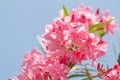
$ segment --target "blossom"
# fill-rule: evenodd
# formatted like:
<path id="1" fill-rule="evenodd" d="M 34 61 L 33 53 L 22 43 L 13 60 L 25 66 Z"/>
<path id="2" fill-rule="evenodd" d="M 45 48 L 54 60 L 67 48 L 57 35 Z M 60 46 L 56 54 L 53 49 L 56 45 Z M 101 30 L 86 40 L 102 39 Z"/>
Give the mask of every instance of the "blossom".
<path id="1" fill-rule="evenodd" d="M 105 71 L 105 72 L 104 76 L 102 80 L 120 80 L 120 66 L 116 63 L 113 68 L 111 68 Z"/>
<path id="2" fill-rule="evenodd" d="M 117 29 L 117 25 L 113 22 L 115 21 L 110 22 L 108 25 L 107 25 L 103 28 L 105 28 L 105 32 L 111 34 L 109 35 L 113 35 L 113 30 L 116 30 Z M 115 18 L 109 15 L 109 11 L 108 10 L 106 11 L 102 14 L 102 21 L 101 22 L 109 21 L 110 20 L 114 20 Z"/>
<path id="3" fill-rule="evenodd" d="M 92 13 L 91 9 L 93 9 L 89 6 L 85 7 L 82 3 L 76 11 L 76 9 L 72 9 L 70 12 L 70 16 L 74 16 L 73 20 L 71 21 L 78 22 L 79 22 L 87 25 L 88 27 L 99 22 L 99 12 L 98 14 L 99 10 L 96 11 L 96 13 Z"/>
<path id="4" fill-rule="evenodd" d="M 66 76 L 67 72 L 68 74 L 69 69 L 68 67 L 62 64 L 59 64 L 61 63 L 57 60 L 54 60 L 49 58 L 45 56 L 46 57 L 42 57 L 41 53 L 35 48 L 30 52 L 28 52 L 25 56 L 23 63 L 21 67 L 23 73 L 22 74 L 18 74 L 18 76 L 17 74 L 18 80 L 68 80 Z"/>
<path id="5" fill-rule="evenodd" d="M 101 37 L 97 36 L 97 34 L 93 32 L 91 34 L 89 31 L 89 27 L 95 24 L 100 23 L 100 16 L 99 9 L 94 13 L 93 14 L 90 7 L 86 7 L 83 5 L 79 5 L 81 6 L 77 9 L 79 10 L 73 9 L 69 12 L 69 16 L 62 15 L 64 14 L 62 10 L 59 17 L 54 19 L 54 21 L 49 24 L 45 26 L 45 34 L 44 32 L 43 36 L 46 40 L 46 43 L 44 43 L 47 51 L 56 52 L 60 53 L 59 57 L 64 57 L 69 58 L 64 60 L 66 60 L 71 59 L 74 64 L 81 62 L 83 60 L 93 59 L 93 64 L 99 57 L 104 55 L 106 50 L 107 50 L 107 44 Z M 84 56 L 84 58 L 80 57 L 83 56 Z M 110 20 L 109 18 L 108 20 Z"/>
<path id="6" fill-rule="evenodd" d="M 107 50 L 107 43 L 101 38 L 92 33 L 90 33 L 84 42 L 83 41 L 82 48 L 80 48 L 81 52 L 85 54 L 88 58 L 88 59 L 92 59 L 93 61 L 93 65 L 94 63 L 97 59 L 98 58 L 101 56 L 105 55 L 105 51 Z"/>
<path id="7" fill-rule="evenodd" d="M 98 77 L 100 77 L 104 75 L 105 71 L 104 67 L 103 69 L 103 63 L 102 65 L 99 63 L 98 62 L 97 69 L 98 73 Z"/>

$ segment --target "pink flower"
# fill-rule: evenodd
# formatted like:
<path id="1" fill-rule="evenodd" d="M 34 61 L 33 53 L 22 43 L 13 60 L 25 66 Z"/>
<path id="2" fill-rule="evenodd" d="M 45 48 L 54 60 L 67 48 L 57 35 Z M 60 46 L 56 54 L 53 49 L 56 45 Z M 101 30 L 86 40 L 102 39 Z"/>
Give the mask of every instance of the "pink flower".
<path id="1" fill-rule="evenodd" d="M 111 68 L 106 71 L 104 76 L 102 80 L 120 80 L 120 66 L 117 64 L 115 64 L 113 68 Z"/>
<path id="2" fill-rule="evenodd" d="M 81 52 L 85 54 L 87 55 L 85 56 L 89 59 L 92 59 L 93 60 L 93 64 L 97 59 L 97 58 L 104 55 L 106 50 L 107 50 L 107 43 L 101 38 L 92 33 L 90 33 L 84 42 L 83 41 L 82 48 L 80 48 Z"/>
<path id="3" fill-rule="evenodd" d="M 92 13 L 91 8 L 92 7 L 87 6 L 86 8 L 82 3 L 76 11 L 76 9 L 72 9 L 70 12 L 70 16 L 72 17 L 72 21 L 82 23 L 87 25 L 88 27 L 95 24 L 99 22 L 99 14 L 97 13 Z M 99 11 L 100 10 L 96 11 L 99 12 Z"/>
<path id="4" fill-rule="evenodd" d="M 95 61 L 96 63 L 97 58 L 99 58 L 99 57 L 104 55 L 106 50 L 107 50 L 107 43 L 101 38 L 92 33 L 90 33 L 90 34 L 86 36 L 86 38 L 82 40 L 83 39 L 79 40 L 82 42 L 78 45 L 79 44 L 74 44 L 81 47 L 72 51 L 71 51 L 70 55 L 71 53 L 71 57 L 74 63 L 77 63 L 83 61 L 81 60 L 85 60 L 92 59 L 93 61 L 92 65 L 94 65 Z"/>
<path id="5" fill-rule="evenodd" d="M 22 68 L 22 70 L 23 74 L 19 74 L 17 75 L 18 79 L 19 80 L 68 80 L 66 76 L 66 75 L 69 71 L 69 68 L 66 66 L 62 64 L 61 65 L 59 61 L 55 59 L 50 59 L 52 58 L 45 56 L 46 57 L 42 57 L 41 53 L 35 48 L 33 50 L 25 55 L 24 61 L 21 68 Z"/>
<path id="6" fill-rule="evenodd" d="M 98 62 L 97 69 L 98 73 L 98 77 L 100 77 L 104 75 L 105 71 L 104 67 L 103 69 L 103 63 L 102 65 L 99 63 Z"/>
<path id="7" fill-rule="evenodd" d="M 56 56 L 58 56 L 62 58 L 64 56 L 68 57 L 66 58 L 71 58 L 71 57 L 73 53 L 70 49 L 69 51 L 69 49 L 71 46 L 73 42 L 75 46 L 81 46 L 82 42 L 82 40 L 83 40 L 87 37 L 88 33 L 87 28 L 85 25 L 78 23 L 72 23 L 72 21 L 70 25 L 69 22 L 70 21 L 65 21 L 66 17 L 64 18 L 58 18 L 54 20 L 56 21 L 51 24 L 46 26 L 45 30 L 45 34 L 43 34 L 44 38 L 48 41 L 47 43 L 48 45 L 46 47 L 47 51 L 57 52 L 61 54 Z M 49 32 L 48 30 L 50 26 L 52 28 Z"/>
<path id="8" fill-rule="evenodd" d="M 80 61 L 85 60 L 92 59 L 94 63 L 99 57 L 104 55 L 107 48 L 107 43 L 100 37 L 99 37 L 94 33 L 89 33 L 89 27 L 95 24 L 100 23 L 100 19 L 101 20 L 99 13 L 100 15 L 99 9 L 94 13 L 93 14 L 90 7 L 85 7 L 84 5 L 80 5 L 79 9 L 77 10 L 73 9 L 68 13 L 70 14 L 69 16 L 65 16 L 63 15 L 63 11 L 61 11 L 61 16 L 55 19 L 54 20 L 51 24 L 47 25 L 46 25 L 45 29 L 45 33 L 43 35 L 47 42 L 45 43 L 46 49 L 46 50 L 54 53 L 55 52 L 59 53 L 59 55 L 58 56 L 63 58 L 64 56 L 69 59 L 70 57 L 73 61 L 71 62 L 77 63 L 82 62 Z M 84 56 L 84 58 L 81 58 L 81 56 Z M 108 20 L 110 20 L 109 18 Z"/>
<path id="9" fill-rule="evenodd" d="M 105 28 L 105 32 L 111 34 L 109 35 L 113 35 L 113 30 L 116 30 L 117 29 L 117 25 L 113 22 L 115 21 L 110 22 L 108 25 L 107 25 L 103 28 Z M 111 16 L 109 16 L 109 11 L 108 10 L 102 14 L 102 22 L 111 21 L 109 20 L 114 20 L 115 18 Z"/>

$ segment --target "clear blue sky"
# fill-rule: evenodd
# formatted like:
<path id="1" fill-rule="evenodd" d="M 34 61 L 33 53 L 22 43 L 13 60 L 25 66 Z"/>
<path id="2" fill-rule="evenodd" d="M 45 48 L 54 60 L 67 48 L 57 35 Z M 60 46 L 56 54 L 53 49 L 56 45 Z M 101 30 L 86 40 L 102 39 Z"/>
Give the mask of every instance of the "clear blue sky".
<path id="1" fill-rule="evenodd" d="M 6 80 L 10 77 L 12 77 L 16 75 L 16 73 L 20 72 L 20 66 L 23 60 L 23 59 L 25 52 L 26 52 L 36 46 L 39 48 L 39 44 L 36 38 L 36 35 L 39 34 L 43 33 L 44 27 L 45 25 L 50 23 L 53 19 L 54 18 L 58 16 L 58 13 L 61 8 L 63 4 L 69 9 L 78 7 L 80 3 L 84 3 L 86 6 L 90 6 L 94 9 L 92 10 L 95 11 L 95 9 L 100 8 L 101 12 L 106 11 L 104 10 L 109 9 L 111 15 L 116 17 L 116 22 L 120 27 L 120 8 L 119 10 L 120 4 L 120 0 L 0 0 L 0 80 Z M 109 45 L 107 53 L 107 58 L 104 58 L 106 63 L 108 63 L 110 67 L 111 66 L 112 66 L 115 61 L 115 58 L 113 52 L 112 46 L 112 42 L 116 43 L 117 45 L 117 32 L 115 32 L 115 37 L 112 37 L 108 35 L 104 37 L 108 42 Z"/>

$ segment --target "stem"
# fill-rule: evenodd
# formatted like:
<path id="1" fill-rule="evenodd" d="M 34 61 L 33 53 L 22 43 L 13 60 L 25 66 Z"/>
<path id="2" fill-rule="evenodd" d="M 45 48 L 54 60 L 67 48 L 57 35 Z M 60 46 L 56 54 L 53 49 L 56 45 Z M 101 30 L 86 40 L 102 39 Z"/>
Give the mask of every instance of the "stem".
<path id="1" fill-rule="evenodd" d="M 74 71 L 71 72 L 74 72 L 78 70 L 80 71 L 79 75 L 78 73 L 70 75 L 68 75 L 68 78 L 81 77 L 85 77 L 86 75 L 87 78 L 81 80 L 92 80 L 94 78 L 98 78 L 96 77 L 100 78 L 102 76 L 101 73 L 96 74 L 98 75 L 93 75 L 90 71 L 89 73 L 89 69 L 86 68 L 85 70 L 77 67 Z"/>

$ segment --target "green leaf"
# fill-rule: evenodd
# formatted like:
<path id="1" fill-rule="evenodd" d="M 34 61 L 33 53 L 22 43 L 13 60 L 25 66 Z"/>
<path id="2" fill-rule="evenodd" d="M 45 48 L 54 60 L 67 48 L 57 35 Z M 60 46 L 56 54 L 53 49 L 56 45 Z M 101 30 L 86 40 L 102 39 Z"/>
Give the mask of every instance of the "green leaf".
<path id="1" fill-rule="evenodd" d="M 119 46 L 120 48 L 120 32 L 119 30 L 118 35 Z"/>
<path id="2" fill-rule="evenodd" d="M 97 35 L 102 37 L 102 35 L 103 37 L 105 33 L 104 29 L 100 30 L 96 32 Z"/>
<path id="3" fill-rule="evenodd" d="M 65 6 L 63 4 L 63 8 L 64 14 L 65 16 L 69 16 L 69 14 Z"/>
<path id="4" fill-rule="evenodd" d="M 104 25 L 105 26 L 114 20 L 109 20 L 109 21 L 102 23 L 98 23 L 89 27 L 89 31 L 90 33 L 104 29 Z"/>
<path id="5" fill-rule="evenodd" d="M 117 61 L 117 53 L 115 45 L 115 43 L 113 43 L 113 49 L 116 61 Z"/>
<path id="6" fill-rule="evenodd" d="M 84 80 L 92 80 L 92 77 L 90 75 L 89 70 L 85 65 L 85 69 L 87 78 L 83 79 Z"/>
<path id="7" fill-rule="evenodd" d="M 87 76 L 90 76 L 89 71 L 85 65 L 85 69 Z"/>
<path id="8" fill-rule="evenodd" d="M 85 74 L 73 74 L 67 77 L 70 79 L 70 78 L 81 77 L 85 77 L 87 75 Z"/>
<path id="9" fill-rule="evenodd" d="M 119 67 L 120 65 L 120 54 L 119 52 L 117 63 L 118 61 Z"/>
<path id="10" fill-rule="evenodd" d="M 81 79 L 84 80 L 92 80 L 92 78 L 84 78 L 86 79 Z"/>

